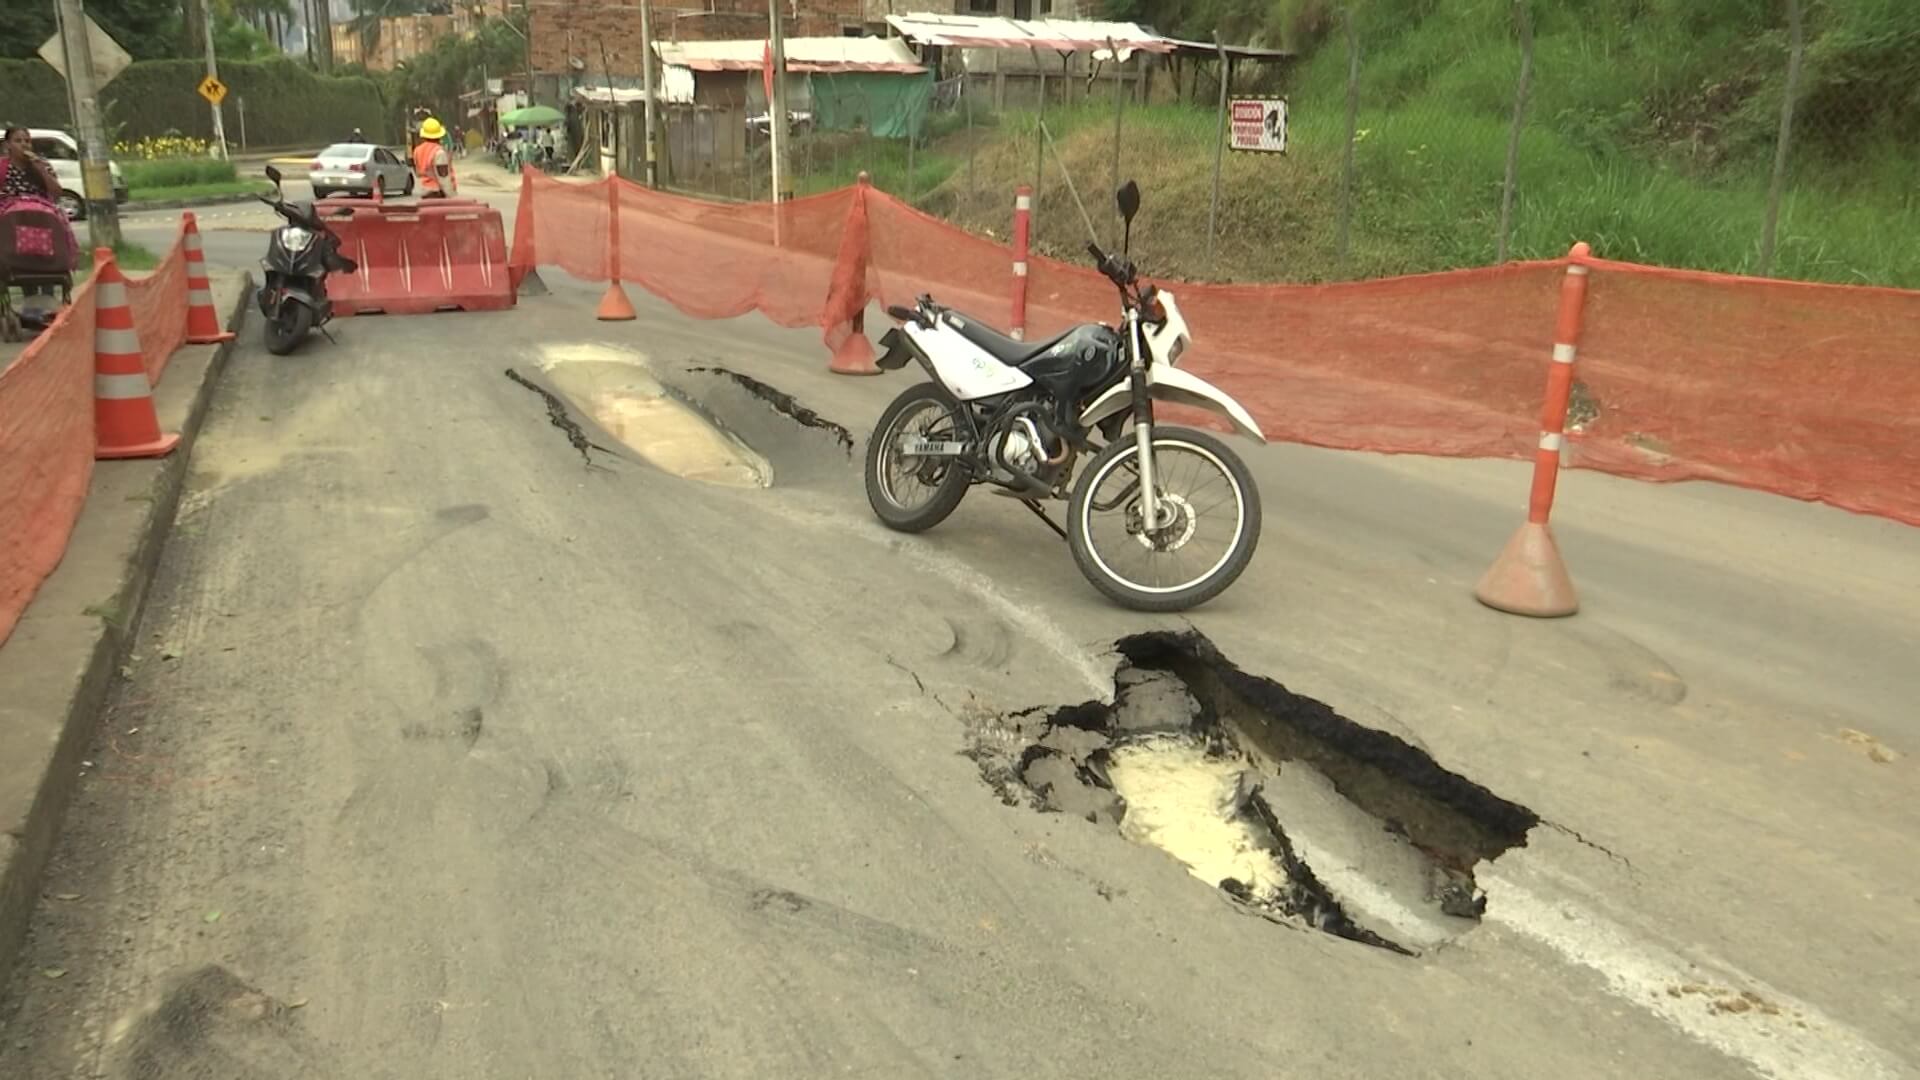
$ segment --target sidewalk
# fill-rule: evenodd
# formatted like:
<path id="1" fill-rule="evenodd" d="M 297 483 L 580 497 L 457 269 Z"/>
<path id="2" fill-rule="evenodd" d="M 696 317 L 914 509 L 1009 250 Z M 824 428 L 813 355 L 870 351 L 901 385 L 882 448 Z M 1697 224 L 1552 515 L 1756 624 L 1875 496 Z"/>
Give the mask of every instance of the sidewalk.
<path id="1" fill-rule="evenodd" d="M 0 652 L 0 973 L 8 970 L 33 910 L 43 868 L 50 854 L 76 780 L 86 765 L 80 760 L 116 667 L 133 644 L 130 638 L 186 476 L 194 438 L 232 346 L 182 346 L 153 395 L 162 430 L 182 434 L 180 445 L 166 458 L 97 463 L 84 508 L 59 567 L 48 577 Z M 216 309 L 228 313 L 227 326 L 240 327 L 251 286 L 245 274 L 216 273 L 213 279 Z"/>

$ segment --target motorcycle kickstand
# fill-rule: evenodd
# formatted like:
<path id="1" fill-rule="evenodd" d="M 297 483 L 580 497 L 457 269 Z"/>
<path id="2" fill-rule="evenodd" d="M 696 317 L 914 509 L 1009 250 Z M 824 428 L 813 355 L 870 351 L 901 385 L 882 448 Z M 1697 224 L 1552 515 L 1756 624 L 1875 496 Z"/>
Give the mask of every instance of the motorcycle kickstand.
<path id="1" fill-rule="evenodd" d="M 331 344 L 338 345 L 338 342 L 324 326 L 315 327 Z"/>
<path id="2" fill-rule="evenodd" d="M 1052 520 L 1038 502 L 1032 499 L 1021 499 L 1021 504 L 1026 507 L 1053 530 L 1062 540 L 1068 540 L 1068 535 L 1067 531 Z"/>

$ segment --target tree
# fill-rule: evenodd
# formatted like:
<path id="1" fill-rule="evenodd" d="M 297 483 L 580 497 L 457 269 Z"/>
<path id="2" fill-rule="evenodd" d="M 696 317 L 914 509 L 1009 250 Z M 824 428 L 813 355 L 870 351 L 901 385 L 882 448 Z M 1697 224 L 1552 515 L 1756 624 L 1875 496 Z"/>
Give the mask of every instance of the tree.
<path id="1" fill-rule="evenodd" d="M 171 58 L 180 55 L 177 44 L 180 37 L 181 0 L 91 0 L 86 5 L 86 13 L 119 43 L 135 60 Z M 0 57 L 26 59 L 35 56 L 41 44 L 58 32 L 53 3 L 48 0 L 0 0 Z"/>

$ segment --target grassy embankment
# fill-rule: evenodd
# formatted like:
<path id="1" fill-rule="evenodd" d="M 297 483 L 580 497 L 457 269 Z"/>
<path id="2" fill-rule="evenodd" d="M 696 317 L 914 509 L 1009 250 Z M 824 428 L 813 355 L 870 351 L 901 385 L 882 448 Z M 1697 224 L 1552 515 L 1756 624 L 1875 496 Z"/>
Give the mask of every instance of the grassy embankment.
<path id="1" fill-rule="evenodd" d="M 1350 255 L 1343 264 L 1337 242 L 1341 159 L 1344 151 L 1347 58 L 1338 33 L 1319 41 L 1282 82 L 1293 112 L 1287 156 L 1226 155 L 1216 256 L 1205 255 L 1215 125 L 1211 106 L 1165 103 L 1126 110 L 1122 169 L 1147 192 L 1136 243 L 1160 273 L 1201 279 L 1323 281 L 1485 265 L 1493 261 L 1519 51 L 1500 4 L 1386 5 L 1363 17 L 1363 58 Z M 1761 5 L 1691 0 L 1656 4 L 1639 18 L 1544 16 L 1537 28 L 1534 76 L 1521 143 L 1510 256 L 1552 258 L 1583 239 L 1604 256 L 1668 266 L 1750 273 L 1757 268 L 1784 69 L 1784 44 Z M 1826 22 L 1811 26 L 1808 70 L 1772 272 L 1786 278 L 1920 288 L 1920 152 L 1906 130 L 1913 118 L 1833 91 L 1827 71 L 1876 72 L 1881 80 L 1908 78 L 1897 45 L 1912 36 L 1920 65 L 1920 19 L 1880 0 L 1846 0 Z M 916 150 L 910 191 L 905 143 L 854 139 L 802 172 L 803 192 L 838 187 L 866 168 L 878 185 L 970 228 L 1006 236 L 1011 188 L 1034 177 L 1035 117 L 1028 111 L 961 131 L 957 116 L 939 116 L 928 143 Z M 1113 106 L 1098 99 L 1045 114 L 1062 160 L 1105 241 L 1110 230 Z M 1036 220 L 1038 248 L 1075 259 L 1087 232 L 1050 153 Z"/>
<path id="2" fill-rule="evenodd" d="M 132 202 L 181 201 L 264 192 L 272 186 L 264 180 L 239 178 L 233 162 L 208 159 L 175 159 L 125 162 L 121 166 L 129 187 L 129 197 Z"/>

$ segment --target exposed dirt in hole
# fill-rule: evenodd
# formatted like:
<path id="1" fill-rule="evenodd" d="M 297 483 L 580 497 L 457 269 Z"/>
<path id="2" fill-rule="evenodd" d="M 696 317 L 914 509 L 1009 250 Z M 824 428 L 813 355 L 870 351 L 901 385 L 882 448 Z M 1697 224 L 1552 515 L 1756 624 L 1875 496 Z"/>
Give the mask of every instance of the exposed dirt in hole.
<path id="1" fill-rule="evenodd" d="M 1524 843 L 1537 815 L 1444 768 L 1403 740 L 1341 716 L 1329 706 L 1237 669 L 1199 633 L 1154 632 L 1121 639 L 1114 703 L 1091 702 L 1015 714 L 971 731 L 968 754 L 1005 802 L 1109 824 L 1132 841 L 1166 850 L 1197 876 L 1261 914 L 1409 955 L 1433 948 L 1477 925 L 1487 902 L 1474 881 L 1474 866 Z"/>
<path id="2" fill-rule="evenodd" d="M 642 359 L 608 348 L 576 345 L 544 349 L 542 372 L 553 385 L 611 435 L 653 465 L 676 476 L 722 486 L 746 488 L 770 487 L 773 471 L 768 460 L 721 427 L 704 412 L 653 377 Z"/>

